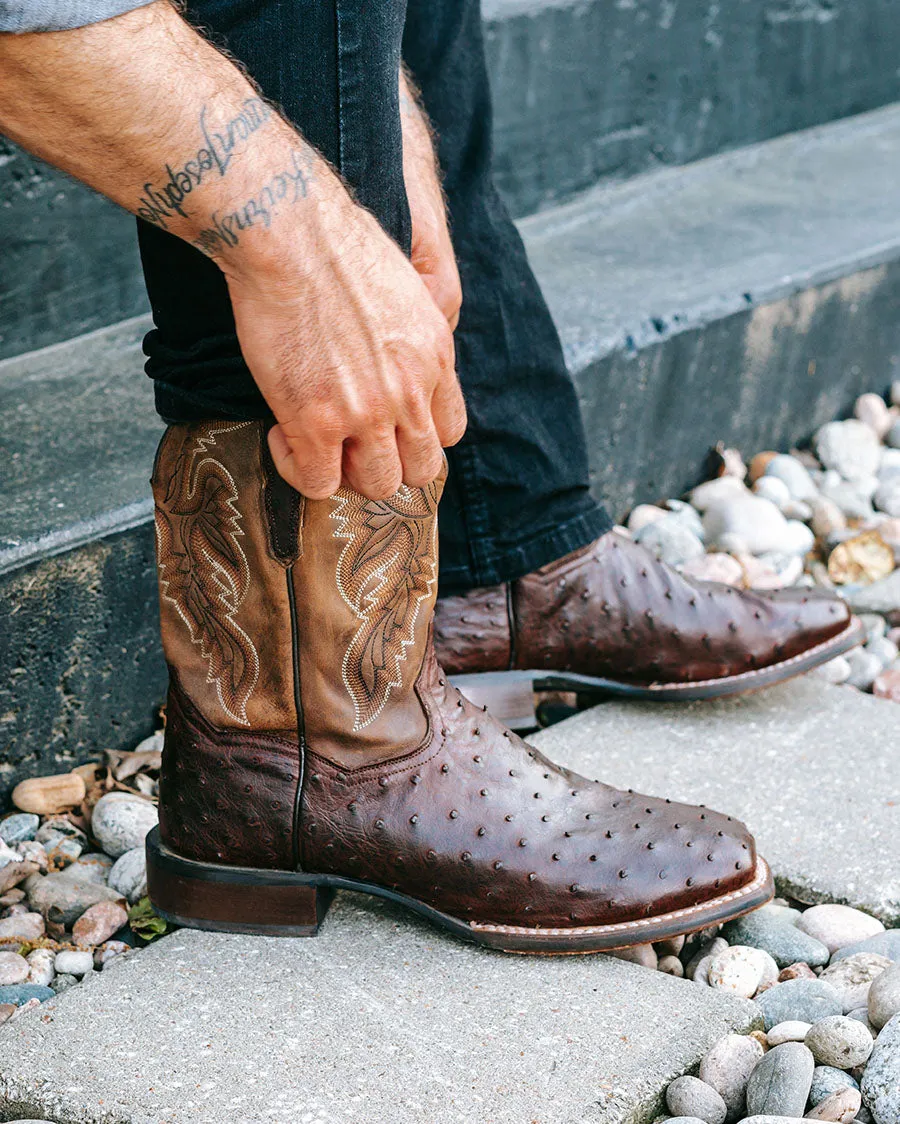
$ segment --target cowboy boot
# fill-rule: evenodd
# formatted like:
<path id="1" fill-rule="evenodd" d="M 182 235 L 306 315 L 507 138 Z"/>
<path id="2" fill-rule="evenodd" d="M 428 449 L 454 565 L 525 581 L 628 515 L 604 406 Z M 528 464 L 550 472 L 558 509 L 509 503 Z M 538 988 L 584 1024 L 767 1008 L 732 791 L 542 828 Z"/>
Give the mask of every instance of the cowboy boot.
<path id="1" fill-rule="evenodd" d="M 291 935 L 314 935 L 335 887 L 390 898 L 465 939 L 511 951 L 588 952 L 657 940 L 716 924 L 760 905 L 772 895 L 771 877 L 743 824 L 709 810 L 624 792 L 557 767 L 450 687 L 434 656 L 431 634 L 437 567 L 436 515 L 443 479 L 374 502 L 344 488 L 328 501 L 306 501 L 281 480 L 270 461 L 264 423 L 213 422 L 171 427 L 163 438 L 154 471 L 163 640 L 171 677 L 160 793 L 160 825 L 147 840 L 150 899 L 165 918 L 199 928 Z"/>
<path id="2" fill-rule="evenodd" d="M 740 591 L 730 586 L 686 579 L 617 531 L 610 531 L 593 543 L 516 581 L 438 600 L 435 616 L 435 645 L 439 661 L 460 689 L 476 703 L 486 703 L 498 719 L 521 729 L 536 726 L 535 704 L 542 692 L 573 691 L 590 703 L 605 694 L 656 701 L 701 699 L 742 693 L 778 683 L 825 663 L 864 641 L 864 629 L 835 594 L 820 590 Z"/>

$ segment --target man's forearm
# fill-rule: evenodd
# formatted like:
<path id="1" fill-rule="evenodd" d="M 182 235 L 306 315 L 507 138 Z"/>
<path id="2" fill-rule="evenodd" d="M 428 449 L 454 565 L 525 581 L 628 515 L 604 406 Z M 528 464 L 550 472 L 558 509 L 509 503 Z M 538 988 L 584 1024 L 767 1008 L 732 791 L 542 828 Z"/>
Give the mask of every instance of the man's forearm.
<path id="1" fill-rule="evenodd" d="M 240 70 L 186 24 L 164 0 L 111 20 L 63 33 L 0 36 L 0 131 L 146 220 L 181 237 L 216 259 L 225 271 L 240 267 L 244 259 L 280 252 L 273 231 L 286 211 L 305 204 L 312 226 L 320 217 L 318 204 L 347 194 L 325 162 L 259 95 Z"/>
<path id="2" fill-rule="evenodd" d="M 327 162 L 259 96 L 241 72 L 178 16 L 165 0 L 108 21 L 66 32 L 0 36 L 0 131 L 148 221 L 186 240 L 214 259 L 224 272 L 241 354 L 279 424 L 269 430 L 269 444 L 279 472 L 298 490 L 313 499 L 331 496 L 343 481 L 372 499 L 390 496 L 404 482 L 419 487 L 435 478 L 442 464 L 441 445 L 459 440 L 465 425 L 465 408 L 455 374 L 453 344 L 446 313 L 433 300 L 427 283 L 371 214 L 355 204 Z"/>

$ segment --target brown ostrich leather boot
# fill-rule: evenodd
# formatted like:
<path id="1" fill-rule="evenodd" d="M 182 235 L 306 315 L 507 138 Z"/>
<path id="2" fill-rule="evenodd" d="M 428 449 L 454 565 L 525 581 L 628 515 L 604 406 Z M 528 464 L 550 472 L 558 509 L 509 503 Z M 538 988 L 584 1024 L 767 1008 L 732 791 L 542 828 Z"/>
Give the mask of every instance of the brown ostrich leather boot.
<path id="1" fill-rule="evenodd" d="M 712 811 L 613 789 L 555 766 L 449 686 L 433 655 L 431 629 L 436 580 L 436 513 L 443 480 L 375 502 L 344 489 L 327 501 L 307 502 L 280 480 L 268 455 L 264 423 L 213 422 L 170 428 L 162 440 L 154 472 L 163 637 L 171 678 L 161 784 L 160 825 L 148 838 L 148 878 L 152 902 L 165 917 L 192 927 L 312 936 L 336 888 L 349 888 L 397 901 L 462 937 L 503 950 L 582 953 L 656 940 L 722 922 L 764 903 L 772 894 L 770 874 L 743 824 Z"/>
<path id="2" fill-rule="evenodd" d="M 688 580 L 618 532 L 612 530 L 593 543 L 517 581 L 438 600 L 435 617 L 435 645 L 438 659 L 456 685 L 474 702 L 487 704 L 497 718 L 521 729 L 536 725 L 535 702 L 543 691 L 576 691 L 589 701 L 599 695 L 617 695 L 646 700 L 691 700 L 735 694 L 771 685 L 814 668 L 864 641 L 864 629 L 836 595 L 818 590 L 741 591 L 726 585 Z"/>

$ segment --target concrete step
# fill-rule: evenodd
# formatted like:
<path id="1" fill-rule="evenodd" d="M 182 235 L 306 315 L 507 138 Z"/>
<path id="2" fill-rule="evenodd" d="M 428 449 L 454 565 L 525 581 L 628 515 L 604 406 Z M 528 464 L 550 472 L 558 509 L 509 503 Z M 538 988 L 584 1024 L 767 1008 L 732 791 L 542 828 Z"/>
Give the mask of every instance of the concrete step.
<path id="1" fill-rule="evenodd" d="M 900 27 L 900 12 L 891 0 L 751 0 L 726 4 L 708 0 L 484 0 L 488 49 L 496 106 L 496 168 L 499 184 L 518 215 L 553 205 L 605 178 L 619 179 L 663 165 L 677 165 L 882 106 L 900 98 L 900 76 L 894 47 Z"/>
<path id="2" fill-rule="evenodd" d="M 888 927 L 900 926 L 900 757 L 897 753 L 898 704 L 866 695 L 848 686 L 831 686 L 812 676 L 737 699 L 681 704 L 609 702 L 559 724 L 530 739 L 548 756 L 586 775 L 623 787 L 709 806 L 745 820 L 774 872 L 779 891 L 807 903 L 840 901 L 878 916 Z"/>
<path id="3" fill-rule="evenodd" d="M 894 0 L 750 0 L 729 4 L 707 0 L 485 0 L 488 59 L 495 93 L 497 179 L 517 216 L 556 204 L 606 178 L 621 178 L 664 165 L 675 165 L 882 106 L 900 97 L 895 45 L 900 27 L 900 12 Z M 134 245 L 132 220 L 96 195 L 0 140 L 0 358 L 44 346 L 144 311 L 146 303 Z"/>
<path id="4" fill-rule="evenodd" d="M 891 108 L 679 169 L 667 169 L 594 193 L 521 224 L 530 253 L 554 311 L 581 391 L 597 488 L 619 516 L 636 500 L 676 495 L 695 482 L 709 447 L 722 438 L 750 453 L 766 447 L 786 448 L 847 409 L 859 391 L 886 388 L 900 360 L 900 219 L 889 187 L 900 178 L 900 108 Z M 145 323 L 139 320 L 0 365 L 0 445 L 12 470 L 0 475 L 0 761 L 0 794 L 27 772 L 46 771 L 108 744 L 124 746 L 148 730 L 153 707 L 162 697 L 164 675 L 154 635 L 156 610 L 147 480 L 158 431 L 136 344 Z"/>
<path id="5" fill-rule="evenodd" d="M 661 1094 L 669 1080 L 695 1066 L 705 1051 L 728 1030 L 749 1031 L 757 1017 L 757 1005 L 604 956 L 524 957 L 484 952 L 426 927 L 405 913 L 356 895 L 340 895 L 315 940 L 232 937 L 182 930 L 0 1029 L 0 1118 L 47 1117 L 61 1124 L 318 1124 L 521 1124 L 530 1120 L 542 1124 L 650 1124 L 661 1110 Z"/>

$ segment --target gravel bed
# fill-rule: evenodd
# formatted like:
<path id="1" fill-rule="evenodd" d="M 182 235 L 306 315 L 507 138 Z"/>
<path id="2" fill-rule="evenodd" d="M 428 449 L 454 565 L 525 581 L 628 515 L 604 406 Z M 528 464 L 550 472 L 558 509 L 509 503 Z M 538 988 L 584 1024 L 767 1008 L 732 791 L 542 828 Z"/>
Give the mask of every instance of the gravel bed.
<path id="1" fill-rule="evenodd" d="M 739 451 L 719 446 L 715 452 L 717 475 L 694 489 L 685 500 L 669 499 L 636 507 L 620 530 L 689 577 L 760 590 L 812 585 L 833 589 L 862 617 L 868 632 L 865 646 L 832 661 L 815 674 L 900 702 L 900 431 L 900 385 L 897 381 L 890 391 L 890 404 L 875 393 L 863 394 L 855 403 L 853 419 L 829 422 L 814 434 L 811 449 L 758 452 L 746 462 Z"/>

